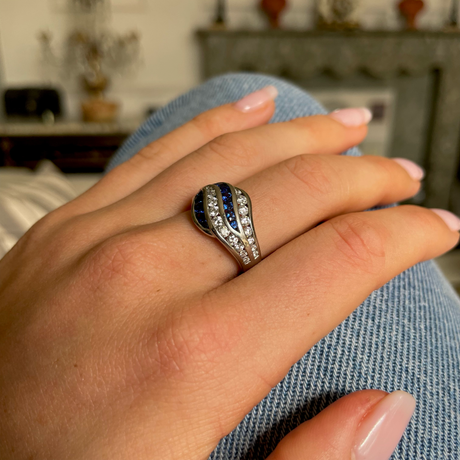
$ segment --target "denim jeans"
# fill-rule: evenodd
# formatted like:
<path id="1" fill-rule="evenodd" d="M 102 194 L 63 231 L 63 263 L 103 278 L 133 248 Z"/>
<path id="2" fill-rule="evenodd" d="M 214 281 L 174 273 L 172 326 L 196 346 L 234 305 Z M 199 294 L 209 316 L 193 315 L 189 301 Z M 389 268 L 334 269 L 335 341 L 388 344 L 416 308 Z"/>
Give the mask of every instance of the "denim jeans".
<path id="1" fill-rule="evenodd" d="M 416 411 L 392 458 L 396 460 L 425 460 L 460 459 L 460 299 L 432 260 L 414 266 L 371 294 L 344 322 L 318 343 L 293 366 L 285 377 L 244 419 L 232 433 L 222 439 L 210 458 L 214 460 L 264 459 L 287 433 L 344 395 L 361 389 L 404 390 L 413 395 L 417 402 Z M 271 123 L 325 112 L 318 102 L 301 89 L 285 81 L 272 77 L 254 74 L 230 74 L 215 78 L 179 97 L 151 116 L 126 142 L 110 161 L 109 169 L 129 158 L 146 145 L 189 120 L 196 115 L 213 107 L 236 100 L 271 83 L 280 91 L 276 103 L 276 110 Z M 357 148 L 347 150 L 346 155 L 360 155 Z"/>

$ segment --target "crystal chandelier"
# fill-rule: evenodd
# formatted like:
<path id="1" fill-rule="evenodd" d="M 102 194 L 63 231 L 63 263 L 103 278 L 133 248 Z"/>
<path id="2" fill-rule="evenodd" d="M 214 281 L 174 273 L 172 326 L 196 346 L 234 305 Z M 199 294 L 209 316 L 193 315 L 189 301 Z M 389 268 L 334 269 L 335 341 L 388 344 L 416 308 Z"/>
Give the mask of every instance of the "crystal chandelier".
<path id="1" fill-rule="evenodd" d="M 51 32 L 41 32 L 39 37 L 45 62 L 61 69 L 61 73 L 67 76 L 78 76 L 82 78 L 84 87 L 92 97 L 97 97 L 101 98 L 111 76 L 124 73 L 134 69 L 139 64 L 141 51 L 139 34 L 134 30 L 122 35 L 113 31 L 107 25 L 110 15 L 110 6 L 108 0 L 69 0 L 69 10 L 73 24 L 72 29 L 64 41 L 60 54 L 53 48 Z"/>

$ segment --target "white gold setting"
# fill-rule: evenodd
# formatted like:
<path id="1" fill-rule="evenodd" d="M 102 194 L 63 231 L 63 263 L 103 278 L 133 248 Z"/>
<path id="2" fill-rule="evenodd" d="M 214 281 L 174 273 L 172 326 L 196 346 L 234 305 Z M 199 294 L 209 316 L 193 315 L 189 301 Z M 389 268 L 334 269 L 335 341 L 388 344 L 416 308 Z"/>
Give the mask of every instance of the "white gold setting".
<path id="1" fill-rule="evenodd" d="M 250 197 L 242 190 L 234 187 L 227 183 L 217 183 L 203 188 L 194 198 L 192 204 L 192 217 L 194 222 L 200 230 L 210 236 L 217 238 L 237 260 L 244 271 L 249 269 L 261 260 L 260 251 L 252 219 L 252 207 Z"/>

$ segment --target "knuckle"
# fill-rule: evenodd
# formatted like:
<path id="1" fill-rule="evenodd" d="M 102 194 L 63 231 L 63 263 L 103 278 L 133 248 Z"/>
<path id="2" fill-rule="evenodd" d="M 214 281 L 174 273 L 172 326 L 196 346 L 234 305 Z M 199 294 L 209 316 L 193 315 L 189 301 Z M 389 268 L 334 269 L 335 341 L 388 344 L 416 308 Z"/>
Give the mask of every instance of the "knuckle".
<path id="1" fill-rule="evenodd" d="M 395 164 L 392 160 L 388 158 L 370 155 L 359 157 L 359 158 L 369 163 L 373 168 L 373 175 L 376 180 L 381 180 L 385 184 L 390 184 L 394 183 L 394 178 Z"/>
<path id="2" fill-rule="evenodd" d="M 331 194 L 336 193 L 339 189 L 342 181 L 338 173 L 331 166 L 331 162 L 326 160 L 322 156 L 315 155 L 304 154 L 292 158 L 286 161 L 285 164 L 290 174 L 295 180 L 300 181 L 308 196 L 316 201 L 322 206 L 331 202 Z"/>
<path id="3" fill-rule="evenodd" d="M 25 234 L 21 239 L 21 244 L 32 247 L 37 248 L 37 245 L 41 245 L 45 237 L 54 229 L 57 222 L 56 215 L 54 211 L 43 217 L 34 224 Z"/>
<path id="4" fill-rule="evenodd" d="M 86 277 L 94 288 L 107 287 L 111 288 L 116 286 L 118 290 L 123 286 L 132 292 L 138 285 L 143 286 L 151 280 L 148 274 L 154 275 L 154 270 L 149 270 L 161 263 L 161 257 L 163 253 L 159 251 L 153 237 L 150 241 L 135 234 L 129 234 L 127 235 L 121 235 L 110 238 L 97 246 L 86 255 L 83 267 L 86 273 Z"/>
<path id="5" fill-rule="evenodd" d="M 169 147 L 160 138 L 152 142 L 146 146 L 142 148 L 131 158 L 124 164 L 127 165 L 132 165 L 136 167 L 140 164 L 148 163 L 155 159 L 156 160 L 169 155 L 170 151 Z M 123 164 L 118 166 L 124 167 Z"/>
<path id="6" fill-rule="evenodd" d="M 326 116 L 320 115 L 313 115 L 315 116 L 300 117 L 289 121 L 288 123 L 292 123 L 296 127 L 300 128 L 303 138 L 310 144 L 317 139 L 324 139 L 324 136 L 328 134 L 328 132 L 330 136 L 330 118 Z"/>
<path id="7" fill-rule="evenodd" d="M 225 127 L 228 123 L 228 121 L 222 119 L 222 118 L 219 114 L 215 112 L 210 115 L 209 111 L 200 114 L 196 116 L 190 121 L 191 125 L 195 127 L 205 137 L 211 139 L 217 137 L 225 132 Z"/>
<path id="8" fill-rule="evenodd" d="M 303 130 L 305 129 L 310 130 L 312 126 L 313 122 L 318 116 L 314 116 L 316 117 L 314 118 L 310 116 L 306 116 L 304 117 L 299 117 L 288 121 L 288 123 L 292 123 L 294 125 L 298 126 Z"/>
<path id="9" fill-rule="evenodd" d="M 222 318 L 206 309 L 198 307 L 185 311 L 174 311 L 169 313 L 166 320 L 162 322 L 161 329 L 147 336 L 145 349 L 147 353 L 147 358 L 144 367 L 151 368 L 153 362 L 158 374 L 165 378 L 169 378 L 191 372 L 195 374 L 204 374 L 212 378 L 216 366 L 222 359 L 223 354 L 228 353 L 238 342 L 240 335 L 240 331 L 222 320 Z"/>
<path id="10" fill-rule="evenodd" d="M 243 168 L 251 166 L 258 162 L 261 156 L 260 151 L 249 142 L 245 141 L 244 137 L 238 134 L 224 134 L 216 138 L 208 144 L 209 152 L 213 158 L 217 156 L 230 166 L 238 165 L 239 168 Z"/>
<path id="11" fill-rule="evenodd" d="M 439 227 L 438 220 L 435 216 L 433 212 L 429 209 L 414 205 L 404 205 L 398 207 L 398 210 L 406 215 L 412 227 L 419 229 L 424 233 L 428 235 L 435 234 L 439 231 Z"/>
<path id="12" fill-rule="evenodd" d="M 383 226 L 379 226 L 359 214 L 349 214 L 331 220 L 326 223 L 332 233 L 332 240 L 335 247 L 340 255 L 340 262 L 347 266 L 364 273 L 375 275 L 379 273 L 385 267 L 386 251 L 386 242 L 387 236 L 386 231 Z"/>

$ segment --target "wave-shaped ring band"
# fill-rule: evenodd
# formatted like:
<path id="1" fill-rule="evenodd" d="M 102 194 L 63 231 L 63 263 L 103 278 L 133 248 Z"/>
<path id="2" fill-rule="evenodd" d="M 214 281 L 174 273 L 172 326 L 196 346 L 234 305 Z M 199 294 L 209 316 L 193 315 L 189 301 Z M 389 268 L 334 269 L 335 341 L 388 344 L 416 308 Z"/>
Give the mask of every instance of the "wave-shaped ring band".
<path id="1" fill-rule="evenodd" d="M 244 272 L 251 268 L 261 260 L 261 254 L 253 223 L 251 200 L 246 192 L 227 183 L 223 182 L 204 186 L 192 200 L 192 218 L 197 227 L 203 232 L 209 236 L 217 238 L 237 260 Z"/>

